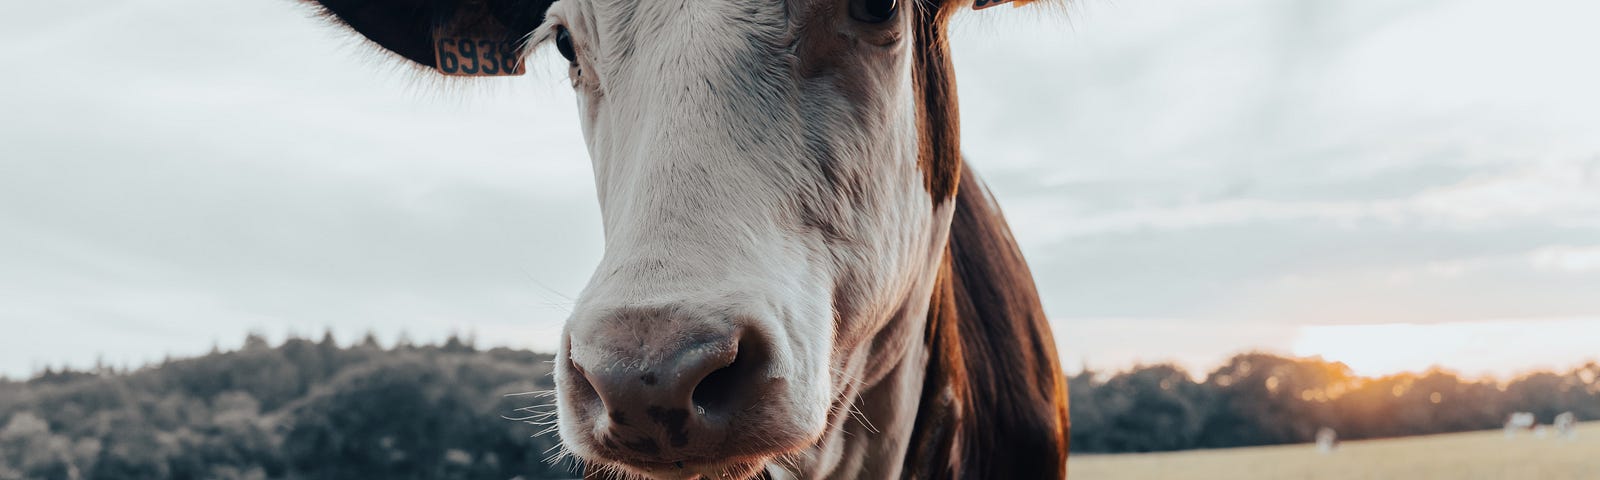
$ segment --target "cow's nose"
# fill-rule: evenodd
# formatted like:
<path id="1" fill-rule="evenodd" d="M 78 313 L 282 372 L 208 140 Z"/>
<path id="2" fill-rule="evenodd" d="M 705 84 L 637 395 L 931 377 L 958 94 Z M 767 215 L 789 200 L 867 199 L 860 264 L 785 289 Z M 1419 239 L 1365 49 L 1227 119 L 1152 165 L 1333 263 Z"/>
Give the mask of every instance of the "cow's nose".
<path id="1" fill-rule="evenodd" d="M 594 433 L 598 442 L 618 452 L 663 461 L 672 461 L 692 454 L 701 447 L 717 444 L 726 433 L 731 419 L 740 411 L 748 407 L 760 393 L 771 357 L 762 342 L 752 338 L 743 338 L 736 332 L 729 335 L 695 335 L 691 341 L 672 342 L 666 338 L 645 338 L 638 344 L 643 352 L 576 349 L 571 356 L 571 366 L 588 388 L 578 388 L 579 394 L 591 393 L 602 409 L 594 414 Z M 670 346 L 659 349 L 651 344 Z"/>

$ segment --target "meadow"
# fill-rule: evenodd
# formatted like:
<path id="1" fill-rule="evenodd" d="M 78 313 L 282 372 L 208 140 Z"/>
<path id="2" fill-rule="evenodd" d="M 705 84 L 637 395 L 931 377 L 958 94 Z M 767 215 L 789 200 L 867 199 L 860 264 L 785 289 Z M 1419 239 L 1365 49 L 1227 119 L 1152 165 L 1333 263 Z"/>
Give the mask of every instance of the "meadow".
<path id="1" fill-rule="evenodd" d="M 1467 480 L 1471 479 L 1524 480 L 1600 479 L 1600 422 L 1580 423 L 1575 439 L 1556 438 L 1555 434 L 1539 439 L 1527 433 L 1508 439 L 1501 430 L 1347 442 L 1330 454 L 1319 453 L 1313 445 L 1306 444 L 1143 454 L 1074 455 L 1070 460 L 1070 478 L 1077 480 L 1164 479 L 1292 480 L 1341 479 Z"/>

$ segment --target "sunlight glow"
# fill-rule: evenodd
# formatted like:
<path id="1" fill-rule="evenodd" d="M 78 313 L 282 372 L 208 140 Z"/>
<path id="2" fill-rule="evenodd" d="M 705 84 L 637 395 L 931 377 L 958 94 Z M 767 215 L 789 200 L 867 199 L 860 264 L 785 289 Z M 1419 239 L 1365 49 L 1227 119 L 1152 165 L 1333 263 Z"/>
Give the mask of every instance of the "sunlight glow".
<path id="1" fill-rule="evenodd" d="M 1419 372 L 1438 367 L 1468 376 L 1491 376 L 1505 379 L 1530 370 L 1567 367 L 1600 356 L 1600 318 L 1567 318 L 1421 324 L 1324 325 L 1301 327 L 1292 344 L 1293 354 L 1301 356 L 1321 356 L 1326 360 L 1346 363 L 1357 375 L 1378 376 L 1406 372 Z"/>

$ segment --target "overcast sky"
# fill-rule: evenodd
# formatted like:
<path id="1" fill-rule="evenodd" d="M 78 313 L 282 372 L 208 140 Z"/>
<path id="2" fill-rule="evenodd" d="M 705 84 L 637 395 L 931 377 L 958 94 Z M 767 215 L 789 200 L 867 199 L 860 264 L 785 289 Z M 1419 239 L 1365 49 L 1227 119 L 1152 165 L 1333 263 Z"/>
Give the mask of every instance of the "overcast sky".
<path id="1" fill-rule="evenodd" d="M 1243 348 L 1337 357 L 1364 334 L 1438 336 L 1389 324 L 1428 324 L 1462 335 L 1452 353 L 1415 355 L 1468 373 L 1571 364 L 1600 350 L 1600 118 L 1599 3 L 1582 0 L 1216 0 L 1204 2 L 1083 0 L 1067 17 L 1039 19 L 1003 8 L 966 16 L 956 28 L 966 152 L 1003 203 L 1035 273 L 1069 370 L 1168 360 L 1204 368 Z M 390 341 L 404 330 L 419 341 L 474 331 L 482 344 L 551 348 L 573 297 L 601 255 L 599 216 L 571 93 L 553 54 L 537 57 L 531 76 L 443 87 L 399 67 L 286 0 L 77 0 L 9 4 L 0 25 L 0 240 L 0 374 L 17 377 L 48 365 L 134 364 L 240 344 L 245 332 L 316 335 L 329 326 L 346 342 L 371 329 Z"/>

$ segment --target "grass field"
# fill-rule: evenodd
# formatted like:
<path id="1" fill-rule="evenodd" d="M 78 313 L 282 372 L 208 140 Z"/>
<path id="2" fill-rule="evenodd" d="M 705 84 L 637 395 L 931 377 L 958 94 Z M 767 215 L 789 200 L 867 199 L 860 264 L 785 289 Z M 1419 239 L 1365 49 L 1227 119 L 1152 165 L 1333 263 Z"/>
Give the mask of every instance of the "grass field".
<path id="1" fill-rule="evenodd" d="M 1564 479 L 1600 480 L 1600 422 L 1580 423 L 1576 439 L 1535 438 L 1527 434 L 1508 440 L 1501 431 L 1467 433 L 1381 440 L 1345 442 L 1333 454 L 1320 454 L 1312 444 L 1151 454 L 1075 455 L 1070 459 L 1069 476 L 1072 480 L 1168 479 L 1285 480 L 1316 479 L 1391 479 L 1410 480 L 1453 479 L 1559 480 Z"/>

